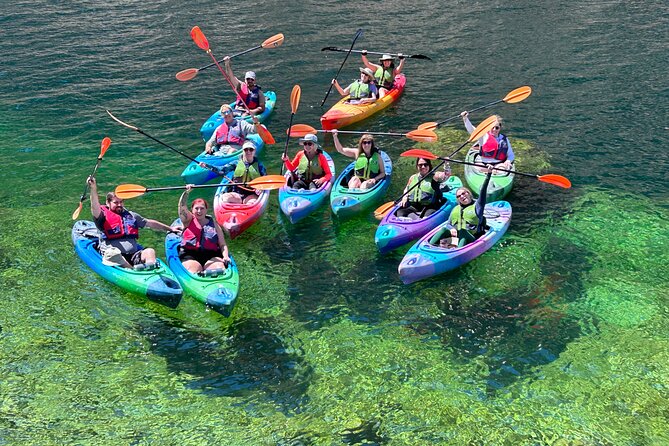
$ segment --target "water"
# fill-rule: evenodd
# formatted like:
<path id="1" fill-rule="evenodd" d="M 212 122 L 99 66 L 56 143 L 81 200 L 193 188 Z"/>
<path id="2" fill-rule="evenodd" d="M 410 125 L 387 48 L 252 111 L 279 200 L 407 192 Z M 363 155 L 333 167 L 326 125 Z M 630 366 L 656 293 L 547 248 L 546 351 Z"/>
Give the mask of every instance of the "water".
<path id="1" fill-rule="evenodd" d="M 469 444 L 642 445 L 669 444 L 666 429 L 669 389 L 667 303 L 667 108 L 666 5 L 660 2 L 484 3 L 383 2 L 359 21 L 359 3 L 264 2 L 242 5 L 237 11 L 202 2 L 19 2 L 5 3 L 0 21 L 0 161 L 5 180 L 0 188 L 0 296 L 1 444 L 279 444 L 283 445 L 378 444 Z M 246 49 L 281 31 L 287 38 L 280 48 L 256 51 L 232 61 L 236 72 L 254 69 L 261 85 L 278 93 L 278 107 L 268 126 L 279 142 L 263 156 L 270 171 L 277 172 L 289 115 L 288 97 L 294 83 L 303 87 L 296 122 L 317 126 L 321 100 L 344 55 L 319 51 L 324 46 L 348 47 L 357 27 L 366 30 L 356 47 L 429 55 L 434 61 L 407 61 L 408 88 L 398 105 L 355 128 L 385 131 L 407 130 L 501 98 L 516 86 L 532 85 L 534 92 L 526 101 L 477 113 L 473 121 L 500 112 L 525 172 L 561 173 L 575 184 L 567 191 L 531 180 L 520 179 L 509 197 L 515 212 L 509 232 L 490 253 L 451 273 L 403 287 L 395 269 L 407 248 L 379 257 L 372 242 L 377 221 L 364 216 L 344 222 L 334 221 L 326 207 L 296 226 L 281 217 L 275 197 L 262 221 L 230 244 L 243 280 L 238 305 L 228 320 L 187 298 L 173 311 L 123 292 L 98 277 L 80 262 L 70 246 L 71 215 L 105 135 L 114 140 L 97 175 L 102 190 L 127 182 L 151 186 L 177 185 L 186 160 L 108 119 L 105 110 L 193 156 L 202 149 L 197 128 L 231 94 L 216 71 L 208 69 L 186 84 L 173 79 L 177 70 L 209 64 L 209 58 L 191 42 L 187 32 L 196 24 L 205 32 L 217 57 Z M 178 192 L 149 194 L 132 202 L 132 209 L 167 223 L 174 218 Z M 413 145 L 407 139 L 381 140 L 397 168 L 387 197 L 398 196 L 412 167 L 398 155 Z M 430 150 L 444 154 L 464 139 L 457 121 Z M 162 251 L 162 234 L 144 231 L 142 241 Z M 357 57 L 350 57 L 341 79 L 355 78 Z M 347 162 L 335 155 L 338 171 Z"/>

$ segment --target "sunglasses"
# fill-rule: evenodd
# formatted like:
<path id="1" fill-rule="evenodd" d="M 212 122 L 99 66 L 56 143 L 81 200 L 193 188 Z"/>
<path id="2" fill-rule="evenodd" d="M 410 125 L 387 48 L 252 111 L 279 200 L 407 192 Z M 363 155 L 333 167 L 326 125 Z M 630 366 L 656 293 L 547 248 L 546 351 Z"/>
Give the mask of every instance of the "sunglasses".
<path id="1" fill-rule="evenodd" d="M 255 83 L 255 79 L 251 78 L 246 78 L 247 83 L 249 81 L 254 81 Z"/>
<path id="2" fill-rule="evenodd" d="M 365 140 L 361 142 L 363 143 L 361 144 L 371 144 L 374 142 L 369 140 Z"/>
<path id="3" fill-rule="evenodd" d="M 457 196 L 455 197 L 460 198 L 465 197 L 469 195 L 467 192 L 462 192 L 455 195 Z"/>
<path id="4" fill-rule="evenodd" d="M 502 127 L 499 125 L 495 125 L 497 126 L 493 126 L 492 129 L 493 130 L 498 130 Z"/>
<path id="5" fill-rule="evenodd" d="M 232 111 L 228 110 L 221 113 L 223 114 L 221 115 L 226 116 L 232 114 Z"/>
<path id="6" fill-rule="evenodd" d="M 426 163 L 418 163 L 417 166 L 420 167 L 427 167 L 430 165 Z"/>
<path id="7" fill-rule="evenodd" d="M 243 151 L 246 152 L 251 152 L 255 151 L 255 149 L 249 148 L 244 148 Z"/>
<path id="8" fill-rule="evenodd" d="M 303 142 L 303 145 L 306 146 L 312 146 L 315 144 L 312 142 Z"/>

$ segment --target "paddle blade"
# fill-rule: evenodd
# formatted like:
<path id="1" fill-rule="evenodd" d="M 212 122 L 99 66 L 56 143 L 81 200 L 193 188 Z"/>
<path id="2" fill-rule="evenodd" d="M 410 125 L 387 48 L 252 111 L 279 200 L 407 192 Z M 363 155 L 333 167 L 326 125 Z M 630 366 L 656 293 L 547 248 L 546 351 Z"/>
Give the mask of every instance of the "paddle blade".
<path id="1" fill-rule="evenodd" d="M 274 138 L 269 131 L 265 126 L 261 124 L 257 124 L 256 127 L 258 133 L 261 138 L 265 144 L 269 145 L 273 145 L 276 142 Z"/>
<path id="2" fill-rule="evenodd" d="M 374 217 L 379 220 L 382 220 L 395 205 L 395 202 L 387 202 L 377 208 L 374 212 Z"/>
<path id="3" fill-rule="evenodd" d="M 109 137 L 104 137 L 101 143 L 101 149 L 100 154 L 98 158 L 101 159 L 109 148 L 112 141 Z"/>
<path id="4" fill-rule="evenodd" d="M 307 134 L 316 134 L 318 130 L 314 128 L 305 124 L 296 124 L 291 127 L 287 133 L 292 137 L 303 137 Z"/>
<path id="5" fill-rule="evenodd" d="M 79 205 L 72 215 L 72 220 L 77 220 L 78 217 L 82 209 L 83 205 L 83 201 L 79 203 Z"/>
<path id="6" fill-rule="evenodd" d="M 247 183 L 247 186 L 257 189 L 262 190 L 269 190 L 278 189 L 286 185 L 286 178 L 281 175 L 267 175 L 258 178 Z"/>
<path id="7" fill-rule="evenodd" d="M 417 127 L 417 129 L 422 130 L 435 130 L 438 126 L 439 124 L 436 122 L 424 122 Z"/>
<path id="8" fill-rule="evenodd" d="M 207 39 L 198 26 L 194 26 L 191 30 L 190 34 L 192 39 L 196 44 L 200 48 L 205 51 L 209 51 L 209 44 Z"/>
<path id="9" fill-rule="evenodd" d="M 419 54 L 414 54 L 416 55 L 412 55 L 408 56 L 409 58 L 427 60 L 432 60 L 431 58 L 425 55 Z"/>
<path id="10" fill-rule="evenodd" d="M 198 75 L 199 69 L 195 68 L 188 68 L 177 73 L 176 75 L 176 79 L 183 82 L 188 81 L 192 79 Z"/>
<path id="11" fill-rule="evenodd" d="M 551 184 L 567 189 L 571 188 L 571 184 L 570 180 L 563 176 L 555 174 L 545 174 L 547 175 L 536 176 L 539 181 Z"/>
<path id="12" fill-rule="evenodd" d="M 265 40 L 261 45 L 261 47 L 265 49 L 270 48 L 275 48 L 279 46 L 283 43 L 284 39 L 284 35 L 280 33 L 279 33 Z"/>
<path id="13" fill-rule="evenodd" d="M 490 131 L 497 119 L 496 115 L 492 115 L 487 118 L 477 126 L 471 134 L 467 142 L 468 143 L 472 142 L 477 140 Z"/>
<path id="14" fill-rule="evenodd" d="M 140 185 L 134 184 L 123 184 L 118 186 L 117 186 L 114 192 L 117 197 L 123 199 L 129 199 L 141 196 L 147 192 L 146 188 Z"/>
<path id="15" fill-rule="evenodd" d="M 511 103 L 516 103 L 522 101 L 531 95 L 532 91 L 531 87 L 527 86 L 523 86 L 516 89 L 508 93 L 503 100 L 504 102 Z"/>
<path id="16" fill-rule="evenodd" d="M 296 113 L 298 108 L 301 96 L 301 89 L 299 85 L 295 85 L 292 90 L 290 97 L 291 110 L 292 114 Z"/>
<path id="17" fill-rule="evenodd" d="M 424 129 L 417 129 L 409 132 L 405 134 L 406 137 L 415 141 L 422 142 L 436 142 L 438 138 L 436 133 L 432 130 Z"/>
<path id="18" fill-rule="evenodd" d="M 439 159 L 439 157 L 428 151 L 422 149 L 412 148 L 404 152 L 402 152 L 400 156 L 405 157 L 413 157 L 426 159 L 433 160 Z"/>

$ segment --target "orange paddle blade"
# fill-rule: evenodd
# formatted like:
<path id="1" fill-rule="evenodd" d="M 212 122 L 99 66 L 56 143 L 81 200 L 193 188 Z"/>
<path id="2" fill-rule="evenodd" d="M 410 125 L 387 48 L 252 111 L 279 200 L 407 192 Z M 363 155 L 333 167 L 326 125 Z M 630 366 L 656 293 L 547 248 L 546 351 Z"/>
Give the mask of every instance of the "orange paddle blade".
<path id="1" fill-rule="evenodd" d="M 271 190 L 280 188 L 286 185 L 286 178 L 281 175 L 267 175 L 258 178 L 247 183 L 247 186 L 257 189 L 262 190 Z"/>
<path id="2" fill-rule="evenodd" d="M 183 82 L 188 81 L 192 79 L 198 75 L 199 69 L 195 68 L 188 68 L 177 73 L 176 75 L 176 79 Z"/>
<path id="3" fill-rule="evenodd" d="M 422 142 L 436 142 L 438 138 L 436 133 L 432 130 L 421 129 L 417 129 L 406 133 L 406 137 L 415 141 Z"/>
<path id="4" fill-rule="evenodd" d="M 124 184 L 117 186 L 114 192 L 117 197 L 123 199 L 129 199 L 137 197 L 142 195 L 146 193 L 148 189 L 143 186 L 135 184 Z"/>
<path id="5" fill-rule="evenodd" d="M 492 115 L 487 118 L 477 126 L 471 134 L 467 142 L 472 142 L 479 139 L 485 134 L 490 131 L 497 119 L 496 115 Z"/>
<path id="6" fill-rule="evenodd" d="M 261 47 L 265 49 L 270 48 L 275 48 L 279 46 L 283 43 L 284 39 L 284 35 L 281 33 L 279 33 L 265 40 L 261 45 Z"/>
<path id="7" fill-rule="evenodd" d="M 98 158 L 101 159 L 104 155 L 108 149 L 112 141 L 111 140 L 109 137 L 104 137 L 101 143 L 101 149 L 100 154 Z"/>
<path id="8" fill-rule="evenodd" d="M 428 151 L 422 149 L 412 148 L 404 152 L 402 152 L 400 156 L 405 157 L 414 157 L 432 160 L 439 159 L 439 157 Z"/>
<path id="9" fill-rule="evenodd" d="M 301 94 L 301 89 L 299 85 L 295 85 L 292 90 L 290 97 L 291 110 L 292 114 L 296 113 L 299 105 Z"/>
<path id="10" fill-rule="evenodd" d="M 194 26 L 191 30 L 190 34 L 192 39 L 196 44 L 200 48 L 205 51 L 209 51 L 209 44 L 207 39 L 198 26 Z"/>
<path id="11" fill-rule="evenodd" d="M 531 95 L 532 91 L 531 87 L 527 86 L 523 86 L 516 89 L 508 93 L 503 100 L 504 102 L 511 103 L 516 103 L 522 101 Z"/>
<path id="12" fill-rule="evenodd" d="M 388 213 L 395 205 L 395 202 L 387 202 L 380 206 L 374 211 L 374 215 L 376 219 L 380 220 L 384 218 Z"/>
<path id="13" fill-rule="evenodd" d="M 316 134 L 318 130 L 314 128 L 305 124 L 296 124 L 291 127 L 287 133 L 292 137 L 303 137 L 307 134 Z"/>
<path id="14" fill-rule="evenodd" d="M 416 127 L 420 130 L 434 130 L 438 127 L 438 123 L 436 122 L 425 122 Z"/>
<path id="15" fill-rule="evenodd" d="M 536 176 L 539 181 L 555 185 L 559 187 L 566 188 L 566 189 L 571 188 L 571 184 L 570 180 L 563 176 L 555 174 L 545 174 L 547 175 Z"/>
<path id="16" fill-rule="evenodd" d="M 83 202 L 80 202 L 79 205 L 72 215 L 72 220 L 76 220 L 78 217 L 81 211 L 83 206 Z"/>
<path id="17" fill-rule="evenodd" d="M 259 135 L 265 144 L 269 145 L 273 145 L 276 142 L 274 138 L 269 131 L 264 125 L 260 124 L 256 124 L 256 128 Z"/>

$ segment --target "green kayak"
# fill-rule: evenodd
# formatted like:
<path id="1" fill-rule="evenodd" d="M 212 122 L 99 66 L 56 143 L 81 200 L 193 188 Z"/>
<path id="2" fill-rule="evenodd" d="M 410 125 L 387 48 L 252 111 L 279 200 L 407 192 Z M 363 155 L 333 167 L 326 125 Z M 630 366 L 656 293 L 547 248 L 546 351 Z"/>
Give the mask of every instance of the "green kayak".
<path id="1" fill-rule="evenodd" d="M 493 174 L 487 189 L 487 197 L 486 201 L 490 202 L 502 200 L 512 189 L 514 177 L 514 173 L 499 172 Z M 482 184 L 485 179 L 486 175 L 484 171 L 480 171 L 477 167 L 465 165 L 464 170 L 465 179 L 474 196 L 478 196 Z M 476 163 L 480 164 L 480 160 L 477 149 L 471 148 L 468 153 L 465 160 L 471 163 Z M 511 171 L 515 171 L 515 166 L 512 164 Z"/>

